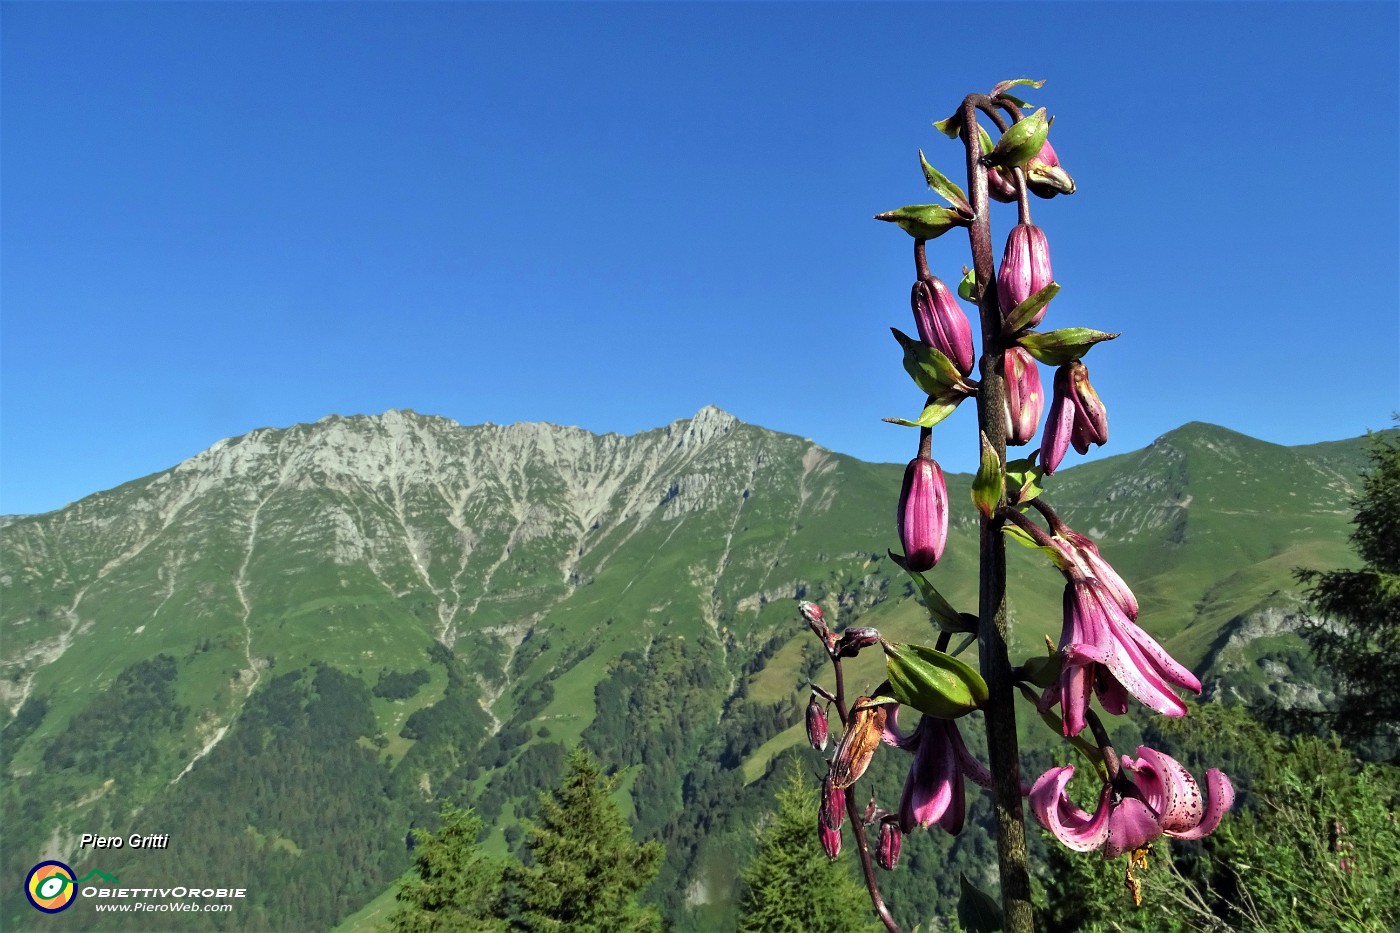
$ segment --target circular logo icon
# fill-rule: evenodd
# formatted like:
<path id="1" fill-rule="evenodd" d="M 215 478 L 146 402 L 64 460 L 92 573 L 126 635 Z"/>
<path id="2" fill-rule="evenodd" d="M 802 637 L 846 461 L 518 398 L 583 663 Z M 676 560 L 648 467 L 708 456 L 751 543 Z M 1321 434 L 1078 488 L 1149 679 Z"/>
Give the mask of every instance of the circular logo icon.
<path id="1" fill-rule="evenodd" d="M 60 861 L 50 860 L 35 865 L 28 873 L 25 885 L 25 893 L 32 906 L 39 911 L 47 913 L 57 913 L 69 907 L 76 897 L 77 893 L 74 874 L 71 868 Z"/>

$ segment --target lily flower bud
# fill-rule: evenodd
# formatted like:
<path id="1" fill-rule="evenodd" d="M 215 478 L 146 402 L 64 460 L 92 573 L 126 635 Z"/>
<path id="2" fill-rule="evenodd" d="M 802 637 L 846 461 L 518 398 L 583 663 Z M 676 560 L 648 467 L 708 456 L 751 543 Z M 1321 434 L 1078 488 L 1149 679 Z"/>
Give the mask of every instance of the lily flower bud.
<path id="1" fill-rule="evenodd" d="M 847 790 L 836 787 L 830 770 L 823 781 L 823 791 L 819 818 L 822 825 L 833 830 L 839 830 L 845 820 Z"/>
<path id="2" fill-rule="evenodd" d="M 884 819 L 881 823 L 877 853 L 877 862 L 884 870 L 894 870 L 898 863 L 902 842 L 902 836 L 897 817 Z"/>
<path id="3" fill-rule="evenodd" d="M 997 278 L 998 299 L 1003 319 L 1023 301 L 1053 281 L 1047 238 L 1041 228 L 1028 224 L 1018 224 L 1009 234 Z M 1033 327 L 1043 319 L 1046 309 L 1042 308 L 1025 326 Z"/>
<path id="4" fill-rule="evenodd" d="M 952 293 L 939 278 L 932 276 L 915 282 L 912 289 L 911 302 L 918 331 L 922 340 L 948 357 L 965 377 L 971 373 L 974 363 L 971 328 L 966 315 L 958 305 Z"/>
<path id="5" fill-rule="evenodd" d="M 1023 348 L 1014 345 L 1005 351 L 1003 365 L 1005 379 L 1007 415 L 1006 424 L 1006 444 L 1013 446 L 1025 445 L 1035 436 L 1044 406 L 1043 389 L 1037 366 L 1033 357 Z"/>
<path id="6" fill-rule="evenodd" d="M 1015 183 L 1001 169 L 989 168 L 987 174 L 989 196 L 994 200 L 1004 203 L 1014 203 L 1019 199 Z"/>
<path id="7" fill-rule="evenodd" d="M 819 699 L 817 695 L 813 692 L 806 713 L 806 728 L 808 741 L 817 751 L 824 751 L 828 743 L 829 735 L 827 714 L 825 706 Z"/>
<path id="8" fill-rule="evenodd" d="M 841 835 L 840 830 L 828 828 L 819 818 L 818 825 L 820 842 L 828 858 L 833 861 L 838 858 L 841 848 Z"/>
<path id="9" fill-rule="evenodd" d="M 919 572 L 931 569 L 941 557 L 945 546 L 949 519 L 946 483 L 940 466 L 932 459 L 916 458 L 907 465 L 898 504 L 897 522 L 899 535 L 904 551 L 904 565 L 908 571 Z"/>
<path id="10" fill-rule="evenodd" d="M 1054 378 L 1052 399 L 1042 439 L 1040 461 L 1044 475 L 1052 475 L 1059 466 L 1070 444 L 1075 424 L 1076 407 L 1070 386 L 1068 366 L 1060 366 Z"/>
<path id="11" fill-rule="evenodd" d="M 855 657 L 862 648 L 869 647 L 880 641 L 880 632 L 873 628 L 866 627 L 846 629 L 842 634 L 833 652 L 836 657 Z"/>
<path id="12" fill-rule="evenodd" d="M 1060 194 L 1073 194 L 1076 189 L 1072 177 L 1060 167 L 1060 162 L 1051 144 L 1047 140 L 1038 153 L 1024 167 L 1028 188 L 1032 194 L 1042 198 L 1050 198 Z"/>
<path id="13" fill-rule="evenodd" d="M 1070 390 L 1073 394 L 1076 410 L 1076 427 L 1082 426 L 1083 434 L 1090 443 L 1101 446 L 1108 440 L 1108 427 L 1106 409 L 1089 381 L 1087 367 L 1077 359 L 1069 365 Z"/>

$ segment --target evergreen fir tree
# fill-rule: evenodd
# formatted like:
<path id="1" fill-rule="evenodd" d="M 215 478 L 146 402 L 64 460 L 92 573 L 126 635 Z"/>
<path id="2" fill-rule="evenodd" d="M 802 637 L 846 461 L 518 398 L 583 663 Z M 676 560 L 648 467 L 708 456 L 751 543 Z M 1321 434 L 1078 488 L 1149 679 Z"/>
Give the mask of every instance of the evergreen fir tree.
<path id="1" fill-rule="evenodd" d="M 1322 572 L 1309 569 L 1297 572 L 1301 582 L 1309 585 L 1308 598 L 1320 616 L 1302 630 L 1322 667 L 1332 672 L 1338 683 L 1337 706 L 1323 715 L 1328 726 L 1349 741 L 1366 757 L 1400 763 L 1400 647 L 1400 438 L 1392 434 L 1371 436 L 1370 467 L 1362 474 L 1363 491 L 1352 503 L 1357 509 L 1351 541 L 1363 563 L 1362 568 Z"/>
<path id="2" fill-rule="evenodd" d="M 769 823 L 758 832 L 759 851 L 742 874 L 746 887 L 740 910 L 739 933 L 787 933 L 867 931 L 875 928 L 866 892 L 850 875 L 844 863 L 827 859 L 817 836 L 818 795 L 816 789 L 804 780 L 799 764 L 792 763 L 786 785 L 776 794 L 779 808 Z"/>
<path id="3" fill-rule="evenodd" d="M 663 856 L 663 847 L 657 842 L 638 844 L 616 804 L 609 798 L 617 782 L 604 776 L 599 764 L 579 746 L 572 754 L 560 788 L 552 793 L 541 794 L 538 818 L 530 827 L 529 848 L 534 864 L 513 870 L 520 928 L 530 931 L 569 931 L 573 933 L 652 933 L 662 928 L 656 908 L 637 905 L 636 894 L 654 878 Z"/>
<path id="4" fill-rule="evenodd" d="M 400 881 L 397 897 L 399 907 L 389 920 L 385 933 L 452 933 L 456 931 L 506 931 L 507 925 L 501 918 L 503 868 L 482 853 L 476 841 L 483 823 L 471 810 L 462 810 L 445 801 L 440 811 L 441 827 L 436 834 L 423 830 L 415 830 L 417 873 Z"/>

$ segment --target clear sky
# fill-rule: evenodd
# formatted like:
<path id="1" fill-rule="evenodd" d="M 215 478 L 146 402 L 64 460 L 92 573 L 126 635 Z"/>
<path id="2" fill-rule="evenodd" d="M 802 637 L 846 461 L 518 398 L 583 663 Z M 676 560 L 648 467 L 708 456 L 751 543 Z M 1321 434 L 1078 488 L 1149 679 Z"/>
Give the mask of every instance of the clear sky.
<path id="1" fill-rule="evenodd" d="M 1400 403 L 1398 4 L 1386 3 L 797 4 L 3 3 L 0 300 L 0 513 L 40 512 L 180 462 L 225 436 L 343 414 L 410 408 L 467 423 L 546 421 L 626 434 L 663 425 L 713 403 L 743 419 L 873 461 L 912 457 L 917 432 L 880 423 L 883 415 L 915 416 L 923 399 L 902 372 L 889 325 L 910 330 L 911 240 L 871 214 L 935 198 L 923 187 L 915 150 L 961 180 L 961 149 L 930 128 L 968 93 L 1023 74 L 1049 81 L 1029 97 L 1058 117 L 1051 137 L 1080 192 L 1034 205 L 1063 288 L 1046 322 L 1124 332 L 1086 359 L 1113 424 L 1107 454 L 1135 449 L 1184 422 L 1201 419 L 1285 445 L 1343 438 L 1385 426 Z M 935 454 L 952 471 L 974 468 L 973 414 L 966 405 L 935 435 Z M 933 271 L 954 280 L 970 253 L 956 233 L 930 244 Z M 997 257 L 1014 209 L 995 205 Z"/>

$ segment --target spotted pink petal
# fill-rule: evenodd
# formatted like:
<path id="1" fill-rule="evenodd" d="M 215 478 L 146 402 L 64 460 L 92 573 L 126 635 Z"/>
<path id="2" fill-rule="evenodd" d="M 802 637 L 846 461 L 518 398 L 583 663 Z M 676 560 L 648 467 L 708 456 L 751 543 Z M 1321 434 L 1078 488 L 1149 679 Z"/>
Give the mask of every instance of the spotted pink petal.
<path id="1" fill-rule="evenodd" d="M 1090 661 L 1103 665 L 1134 696 L 1150 708 L 1169 716 L 1183 716 L 1186 712 L 1185 704 L 1170 688 L 1155 665 L 1146 657 L 1133 638 L 1127 635 L 1127 627 L 1134 626 L 1126 617 L 1117 602 L 1096 579 L 1087 578 L 1070 583 L 1075 592 L 1076 603 L 1086 615 L 1100 619 L 1108 637 L 1094 643 L 1069 645 L 1062 650 L 1067 663 Z"/>
<path id="2" fill-rule="evenodd" d="M 1127 712 L 1127 691 L 1119 681 L 1108 671 L 1103 668 L 1095 672 L 1095 690 L 1101 704 L 1107 712 L 1121 716 Z"/>
<path id="3" fill-rule="evenodd" d="M 1032 809 L 1040 823 L 1063 844 L 1073 850 L 1083 852 L 1093 851 L 1103 845 L 1109 834 L 1110 787 L 1104 784 L 1095 813 L 1091 816 L 1071 801 L 1065 793 L 1065 788 L 1074 773 L 1073 765 L 1059 768 L 1053 768 L 1041 775 L 1030 789 L 1029 801 Z"/>
<path id="4" fill-rule="evenodd" d="M 1214 831 L 1225 814 L 1231 808 L 1234 798 L 1234 788 L 1228 777 L 1218 769 L 1209 769 L 1205 774 L 1207 797 L 1204 814 L 1200 822 L 1195 827 L 1181 831 L 1171 832 L 1174 837 L 1189 840 L 1200 839 Z"/>
<path id="5" fill-rule="evenodd" d="M 1135 798 L 1124 797 L 1112 805 L 1109 820 L 1109 829 L 1104 850 L 1105 857 L 1110 859 L 1139 848 L 1161 835 L 1163 831 L 1160 819 L 1147 804 Z"/>
<path id="6" fill-rule="evenodd" d="M 1122 631 L 1135 642 L 1138 649 L 1150 659 L 1158 669 L 1163 678 L 1180 687 L 1200 694 L 1202 686 L 1198 678 L 1188 669 L 1175 660 L 1159 643 L 1134 623 L 1129 621 L 1128 625 L 1122 627 Z"/>
<path id="7" fill-rule="evenodd" d="M 965 782 L 963 772 L 955 767 L 950 783 L 951 787 L 951 798 L 949 804 L 942 815 L 938 820 L 940 827 L 950 834 L 956 835 L 960 833 L 965 821 L 966 807 Z"/>
<path id="8" fill-rule="evenodd" d="M 960 771 L 984 789 L 992 789 L 992 776 L 989 770 L 978 761 L 968 750 L 961 736 L 955 720 L 945 721 L 949 729 L 949 737 L 959 764 Z"/>

